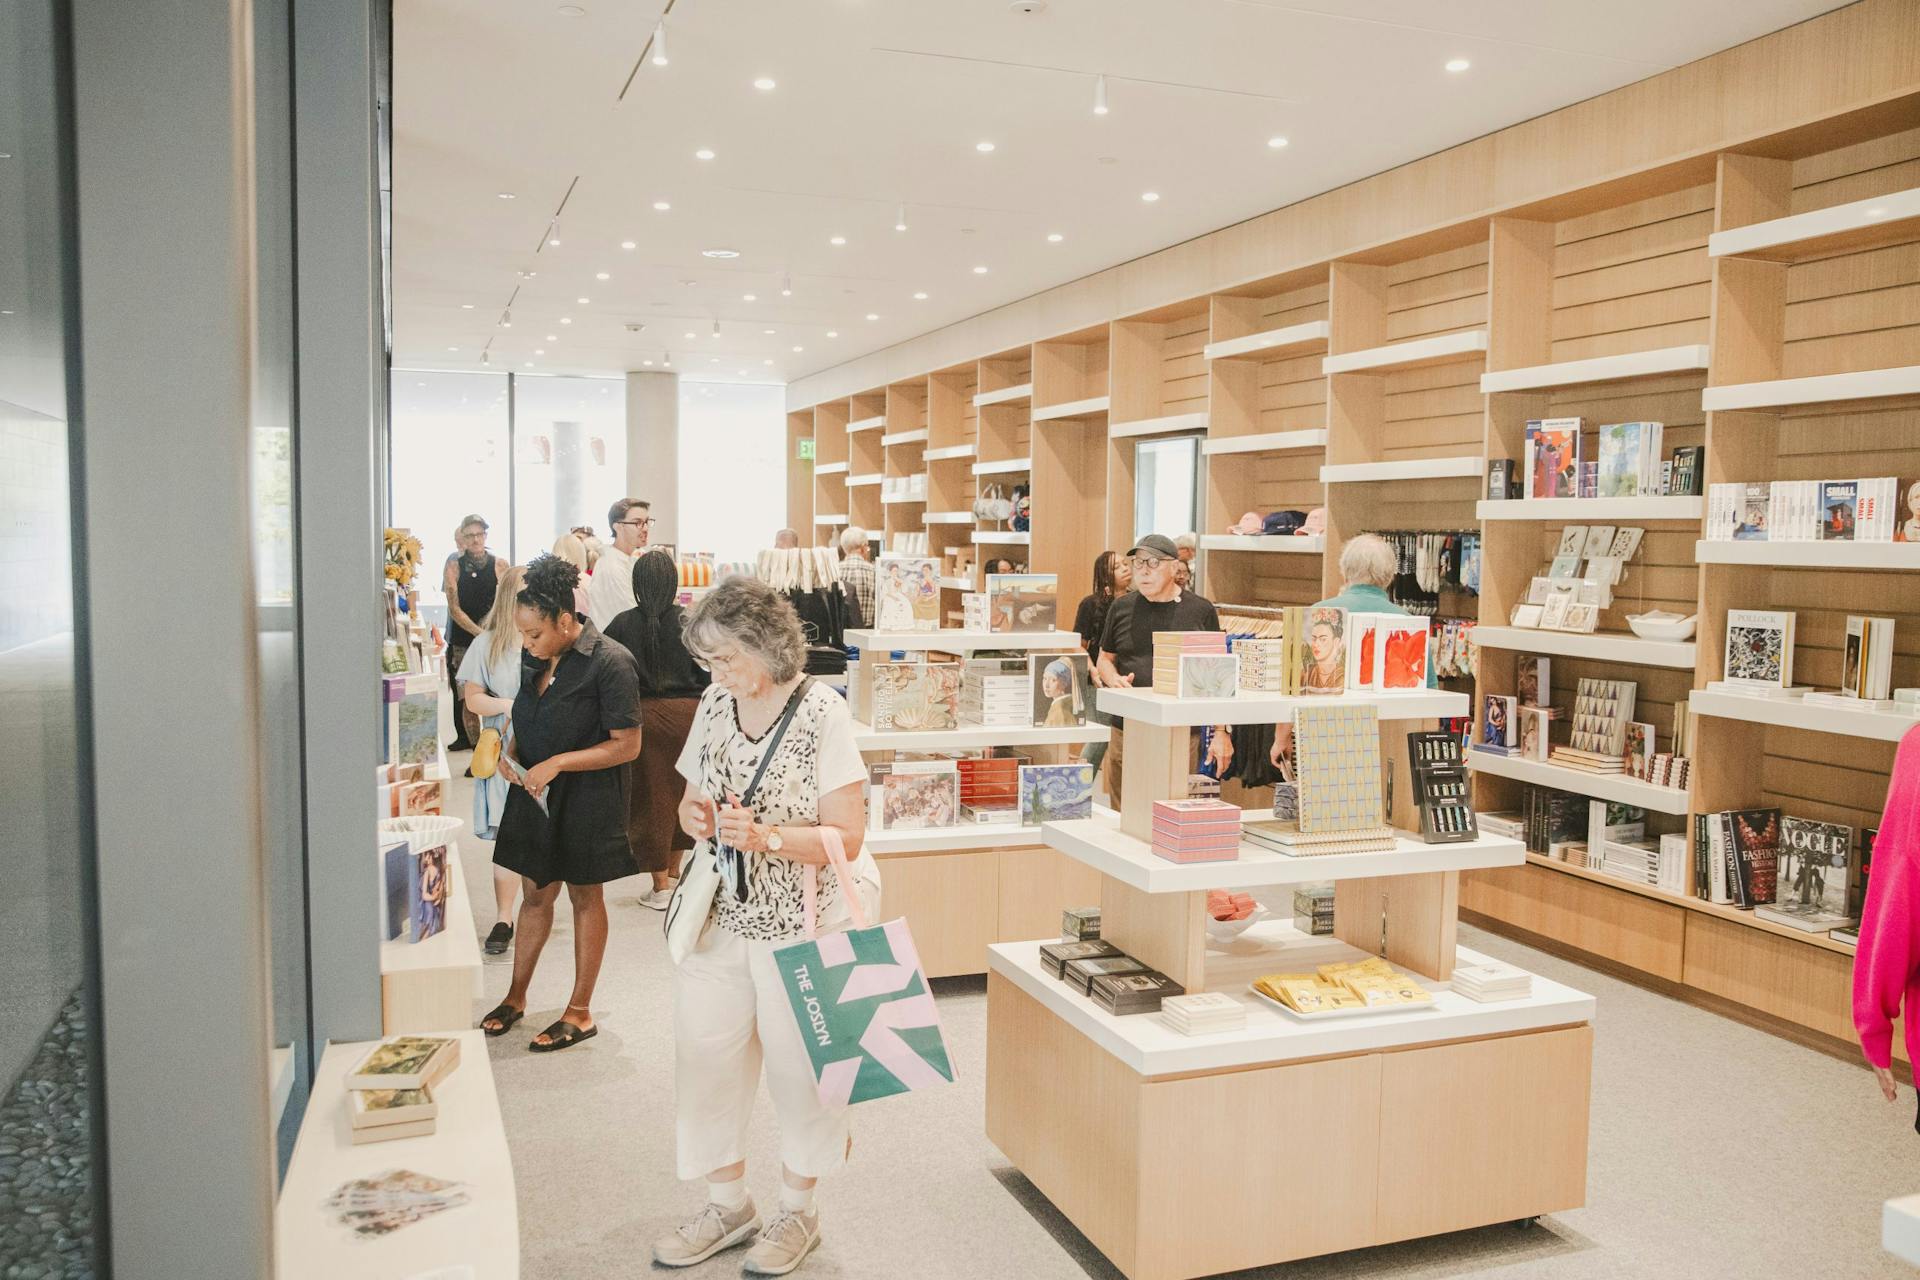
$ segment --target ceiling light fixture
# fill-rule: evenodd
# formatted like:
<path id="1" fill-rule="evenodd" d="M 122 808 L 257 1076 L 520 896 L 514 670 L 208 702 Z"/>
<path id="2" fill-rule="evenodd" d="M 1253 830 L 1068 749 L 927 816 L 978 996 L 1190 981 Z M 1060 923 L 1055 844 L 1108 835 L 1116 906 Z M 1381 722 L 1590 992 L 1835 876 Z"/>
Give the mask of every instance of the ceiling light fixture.
<path id="1" fill-rule="evenodd" d="M 652 367 L 654 361 L 650 359 L 646 359 L 642 361 L 644 367 Z"/>
<path id="2" fill-rule="evenodd" d="M 456 346 L 450 346 L 446 348 L 450 352 L 456 352 L 460 349 Z"/>
<path id="3" fill-rule="evenodd" d="M 763 335 L 772 336 L 776 331 L 772 328 L 763 329 Z"/>
<path id="4" fill-rule="evenodd" d="M 844 246 L 847 242 L 845 237 L 837 235 L 830 238 L 830 245 L 837 247 Z"/>
<path id="5" fill-rule="evenodd" d="M 533 362 L 531 361 L 525 361 L 523 367 L 528 368 L 534 368 Z"/>
<path id="6" fill-rule="evenodd" d="M 560 317 L 559 323 L 563 325 L 569 325 L 573 322 L 570 317 Z"/>
<path id="7" fill-rule="evenodd" d="M 976 143 L 976 150 L 981 153 L 991 153 L 996 149 L 996 145 L 991 141 L 983 140 Z"/>
<path id="8" fill-rule="evenodd" d="M 662 212 L 670 211 L 671 207 L 670 201 L 662 200 L 657 200 L 652 203 L 652 207 L 655 211 Z"/>
<path id="9" fill-rule="evenodd" d="M 783 297 L 792 296 L 792 284 L 790 274 L 783 273 L 780 292 Z"/>
<path id="10" fill-rule="evenodd" d="M 551 342 L 557 342 L 558 340 L 556 335 L 546 335 L 544 340 Z"/>
<path id="11" fill-rule="evenodd" d="M 461 309 L 470 310 L 475 309 L 475 304 L 461 304 Z"/>
<path id="12" fill-rule="evenodd" d="M 586 11 L 583 7 L 571 4 L 560 5 L 557 11 L 560 16 L 567 17 L 577 17 L 584 16 Z"/>
<path id="13" fill-rule="evenodd" d="M 559 247 L 561 243 L 560 239 L 556 237 L 550 237 L 547 242 L 550 247 Z"/>
<path id="14" fill-rule="evenodd" d="M 1147 191 L 1142 193 L 1141 198 L 1143 202 L 1152 203 L 1157 202 L 1160 198 L 1159 193 L 1155 191 Z"/>
<path id="15" fill-rule="evenodd" d="M 904 202 L 898 206 L 896 216 L 896 222 L 893 229 L 897 232 L 904 232 L 908 230 L 908 225 L 906 217 Z"/>
<path id="16" fill-rule="evenodd" d="M 880 319 L 880 316 L 876 313 L 867 313 L 865 318 L 869 321 L 876 321 Z"/>
<path id="17" fill-rule="evenodd" d="M 988 274 L 988 267 L 984 265 L 977 265 L 972 268 L 973 274 L 980 275 Z"/>
<path id="18" fill-rule="evenodd" d="M 825 334 L 828 339 L 838 338 L 838 331 L 830 330 Z"/>
<path id="19" fill-rule="evenodd" d="M 637 242 L 630 240 L 621 241 L 621 249 L 629 251 L 634 250 L 637 246 Z"/>
<path id="20" fill-rule="evenodd" d="M 728 248 L 709 248 L 701 250 L 702 256 L 715 259 L 732 259 L 740 256 L 738 251 Z M 690 280 L 683 283 L 692 283 Z"/>
<path id="21" fill-rule="evenodd" d="M 657 66 L 665 66 L 669 64 L 668 50 L 664 16 L 657 22 L 650 45 L 650 61 Z"/>
<path id="22" fill-rule="evenodd" d="M 536 349 L 533 354 L 537 356 L 544 356 L 546 353 L 545 349 Z"/>
<path id="23" fill-rule="evenodd" d="M 764 92 L 773 91 L 776 87 L 776 81 L 769 77 L 759 77 L 753 81 L 753 86 L 758 90 Z"/>
<path id="24" fill-rule="evenodd" d="M 757 295 L 750 293 L 742 294 L 743 301 L 751 303 L 757 301 Z"/>
<path id="25" fill-rule="evenodd" d="M 689 331 L 682 335 L 687 339 L 692 340 L 696 338 L 696 333 Z"/>
<path id="26" fill-rule="evenodd" d="M 1455 58 L 1448 61 L 1445 65 L 1445 70 L 1452 73 L 1459 73 L 1468 70 L 1471 64 L 1466 58 Z"/>
<path id="27" fill-rule="evenodd" d="M 1096 76 L 1093 111 L 1095 115 L 1104 116 L 1109 114 L 1105 75 Z"/>
<path id="28" fill-rule="evenodd" d="M 1056 232 L 1054 233 L 1049 233 L 1046 238 L 1049 243 L 1058 243 L 1064 240 L 1064 236 L 1060 233 Z"/>
<path id="29" fill-rule="evenodd" d="M 918 291 L 913 294 L 914 300 L 927 300 L 929 295 L 923 291 Z"/>
<path id="30" fill-rule="evenodd" d="M 804 351 L 804 346 L 796 345 L 791 348 L 793 353 L 800 353 Z"/>
<path id="31" fill-rule="evenodd" d="M 1283 149 L 1289 145 L 1289 139 L 1281 135 L 1273 135 L 1267 141 L 1267 146 L 1272 149 Z"/>
<path id="32" fill-rule="evenodd" d="M 770 366 L 774 363 L 772 359 L 766 359 L 762 361 L 764 366 Z"/>
<path id="33" fill-rule="evenodd" d="M 483 350 L 480 357 L 482 365 L 490 365 L 490 354 L 488 351 Z"/>
<path id="34" fill-rule="evenodd" d="M 510 308 L 504 311 L 501 321 L 499 322 L 501 327 L 511 327 L 512 323 L 511 312 Z"/>
<path id="35" fill-rule="evenodd" d="M 583 296 L 576 298 L 576 302 L 580 305 L 590 305 L 590 298 Z"/>
<path id="36" fill-rule="evenodd" d="M 596 279 L 602 281 L 606 281 L 610 280 L 610 273 L 604 271 L 596 273 Z"/>
<path id="37" fill-rule="evenodd" d="M 715 154 L 713 150 L 709 148 L 701 148 L 695 151 L 696 158 L 702 161 L 710 161 L 715 158 Z"/>
<path id="38" fill-rule="evenodd" d="M 710 363 L 720 363 L 720 358 L 716 356 L 710 358 Z"/>
<path id="39" fill-rule="evenodd" d="M 512 200 L 516 198 L 515 194 L 510 192 L 498 192 L 498 198 L 504 200 Z"/>

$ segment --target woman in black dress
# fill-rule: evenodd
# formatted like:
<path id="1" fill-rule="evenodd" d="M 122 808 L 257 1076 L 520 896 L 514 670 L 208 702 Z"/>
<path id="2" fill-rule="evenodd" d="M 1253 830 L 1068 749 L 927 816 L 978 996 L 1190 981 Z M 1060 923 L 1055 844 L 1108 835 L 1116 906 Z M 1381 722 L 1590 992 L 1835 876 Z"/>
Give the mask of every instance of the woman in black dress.
<path id="1" fill-rule="evenodd" d="M 576 979 L 568 1009 L 528 1045 L 535 1053 L 563 1049 L 598 1034 L 589 1008 L 609 930 L 602 885 L 638 872 L 627 838 L 628 765 L 640 752 L 637 670 L 632 655 L 574 610 L 579 568 L 553 556 L 541 556 L 527 567 L 515 618 L 528 660 L 511 715 L 513 738 L 499 762 L 512 783 L 495 842 L 494 861 L 523 877 L 512 980 L 506 999 L 481 1021 L 487 1035 L 504 1035 L 524 1014 L 530 981 L 551 929 L 560 884 L 565 882 L 574 914 Z"/>
<path id="2" fill-rule="evenodd" d="M 1100 638 L 1104 633 L 1107 615 L 1114 601 L 1130 589 L 1131 567 L 1127 559 L 1113 550 L 1101 552 L 1094 563 L 1092 577 L 1094 591 L 1082 599 L 1076 611 L 1074 629 L 1080 637 L 1083 649 L 1091 655 L 1089 674 L 1095 686 L 1100 682 L 1097 659 Z M 1084 757 L 1097 774 L 1108 751 L 1108 743 L 1089 744 Z M 1091 722 L 1112 726 L 1114 720 L 1095 706 L 1089 709 L 1088 718 Z"/>

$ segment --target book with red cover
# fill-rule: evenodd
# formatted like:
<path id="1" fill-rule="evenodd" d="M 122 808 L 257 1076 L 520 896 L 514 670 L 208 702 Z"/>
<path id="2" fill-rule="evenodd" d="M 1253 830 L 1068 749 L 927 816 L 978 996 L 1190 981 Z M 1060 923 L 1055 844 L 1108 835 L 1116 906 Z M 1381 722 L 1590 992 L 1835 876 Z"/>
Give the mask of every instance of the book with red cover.
<path id="1" fill-rule="evenodd" d="M 1744 909 L 1775 901 L 1777 861 L 1781 830 L 1781 810 L 1777 808 L 1734 810 L 1727 814 L 1731 833 L 1730 847 L 1735 875 L 1730 883 L 1736 905 Z"/>

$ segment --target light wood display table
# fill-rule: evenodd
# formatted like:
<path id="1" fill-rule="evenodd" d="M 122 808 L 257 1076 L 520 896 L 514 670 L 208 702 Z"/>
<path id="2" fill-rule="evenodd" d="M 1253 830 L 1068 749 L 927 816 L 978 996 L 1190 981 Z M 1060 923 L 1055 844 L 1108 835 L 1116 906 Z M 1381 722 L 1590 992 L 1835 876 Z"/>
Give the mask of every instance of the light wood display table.
<path id="1" fill-rule="evenodd" d="M 464 1264 L 473 1280 L 516 1280 L 521 1271 L 515 1181 L 483 1032 L 461 1031 L 460 1063 L 433 1092 L 440 1109 L 432 1135 L 353 1146 L 342 1084 L 347 1072 L 372 1046 L 373 1042 L 328 1045 L 322 1058 L 276 1208 L 276 1276 L 283 1280 L 312 1277 L 316 1280 L 406 1280 Z M 378 1238 L 360 1238 L 333 1221 L 324 1203 L 343 1182 L 400 1168 L 463 1184 L 471 1201 Z"/>
<path id="2" fill-rule="evenodd" d="M 1154 800 L 1184 793 L 1187 725 L 1289 719 L 1294 706 L 1332 701 L 1262 696 L 1187 704 L 1160 694 L 1102 691 L 1101 709 L 1127 716 L 1128 766 L 1121 812 L 1042 828 L 1045 843 L 1101 876 L 1104 938 L 1194 990 L 1229 992 L 1248 1006 L 1245 1029 L 1191 1037 L 1174 1030 L 1159 1013 L 1114 1016 L 1043 970 L 1036 940 L 990 947 L 987 1136 L 1131 1280 L 1180 1280 L 1571 1209 L 1584 1203 L 1594 998 L 1536 976 L 1527 999 L 1481 1004 L 1448 989 L 1454 964 L 1486 960 L 1455 943 L 1459 872 L 1522 865 L 1521 843 L 1497 837 L 1434 846 L 1404 835 L 1386 852 L 1295 858 L 1243 843 L 1238 861 L 1181 865 L 1155 857 L 1137 821 Z M 1249 994 L 1253 978 L 1381 953 L 1437 993 L 1433 1007 L 1304 1021 Z M 1204 896 L 1208 888 L 1274 886 L 1335 881 L 1335 937 L 1308 937 L 1284 922 L 1260 923 L 1229 942 L 1208 938 Z M 1466 713 L 1464 694 L 1348 694 L 1381 707 L 1384 760 L 1394 761 L 1398 827 L 1411 803 L 1404 744 L 1407 719 Z"/>
<path id="3" fill-rule="evenodd" d="M 864 842 L 881 865 L 883 908 L 887 917 L 904 916 L 910 924 L 925 972 L 931 978 L 985 973 L 990 944 L 1036 937 L 1056 928 L 1064 908 L 1100 902 L 1100 877 L 1094 870 L 1044 845 L 1039 827 L 979 823 L 927 830 L 868 831 Z M 1111 734 L 1107 726 L 1090 723 L 1069 728 L 963 725 L 957 729 L 909 732 L 877 731 L 856 721 L 856 744 L 870 762 L 887 759 L 895 751 L 962 751 L 994 746 L 1017 747 L 1043 760 L 1073 744 L 1105 743 Z M 966 654 L 981 651 L 1076 651 L 1079 641 L 1073 632 L 998 633 L 949 630 L 921 633 L 848 631 L 848 642 L 861 648 L 864 656 L 896 650 Z"/>
<path id="4" fill-rule="evenodd" d="M 389 941 L 382 943 L 380 955 L 384 1035 L 468 1031 L 474 1024 L 474 1001 L 480 995 L 482 958 L 476 937 L 457 842 L 449 840 L 447 866 L 449 885 L 445 929 L 422 942 Z"/>

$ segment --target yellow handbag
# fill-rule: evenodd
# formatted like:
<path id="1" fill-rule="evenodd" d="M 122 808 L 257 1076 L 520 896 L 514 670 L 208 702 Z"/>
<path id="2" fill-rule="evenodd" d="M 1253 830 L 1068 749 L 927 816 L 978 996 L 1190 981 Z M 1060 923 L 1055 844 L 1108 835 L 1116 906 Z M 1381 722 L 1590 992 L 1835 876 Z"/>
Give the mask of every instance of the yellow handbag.
<path id="1" fill-rule="evenodd" d="M 482 730 L 474 747 L 470 767 L 472 775 L 479 779 L 490 779 L 496 772 L 502 749 L 501 733 L 496 729 L 489 727 Z"/>

